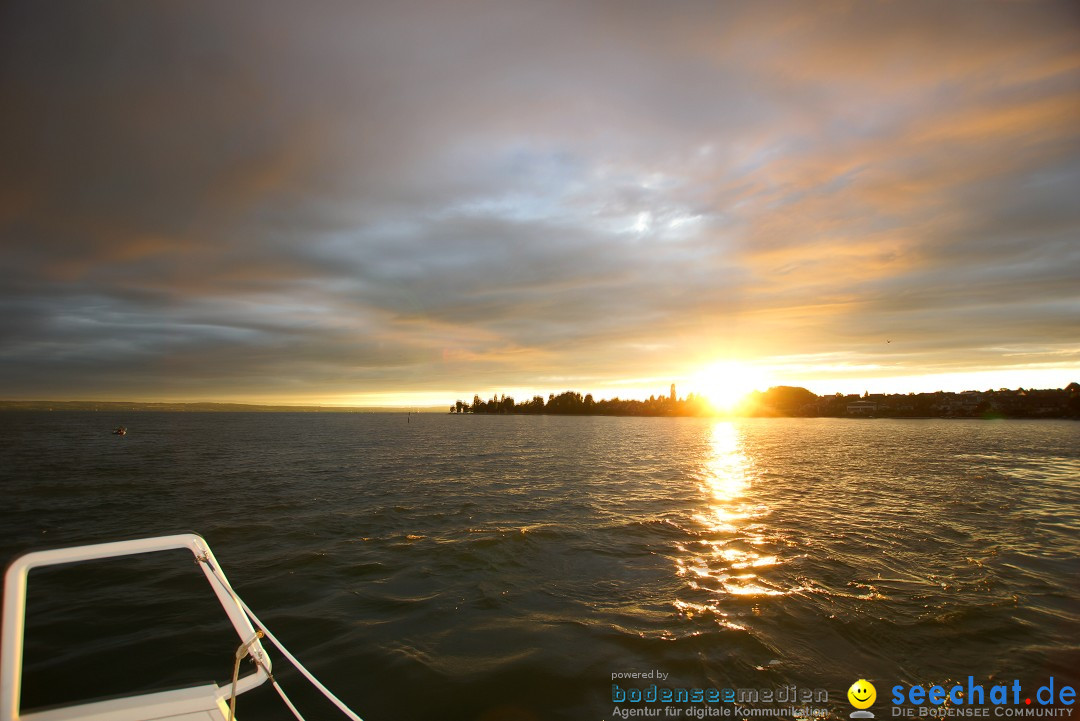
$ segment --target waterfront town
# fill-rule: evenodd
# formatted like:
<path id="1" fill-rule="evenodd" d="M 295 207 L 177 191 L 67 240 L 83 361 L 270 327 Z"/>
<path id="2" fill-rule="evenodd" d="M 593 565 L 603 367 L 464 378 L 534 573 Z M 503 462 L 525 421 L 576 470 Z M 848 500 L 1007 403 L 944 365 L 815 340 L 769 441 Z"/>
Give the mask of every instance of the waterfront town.
<path id="1" fill-rule="evenodd" d="M 841 394 L 819 396 L 802 387 L 780 386 L 752 393 L 730 413 L 734 415 L 756 417 L 939 418 L 1061 418 L 1080 419 L 1080 384 L 1074 382 L 1061 389 L 1004 389 L 978 391 L 889 394 L 870 393 L 845 395 Z M 476 394 L 471 404 L 459 400 L 450 409 L 450 413 L 665 416 L 692 416 L 713 415 L 717 413 L 704 398 L 690 394 L 680 399 L 673 384 L 667 395 L 653 396 L 646 400 L 594 399 L 591 394 L 583 395 L 573 391 L 549 395 L 547 400 L 538 395 L 522 403 L 504 395 L 484 401 Z"/>

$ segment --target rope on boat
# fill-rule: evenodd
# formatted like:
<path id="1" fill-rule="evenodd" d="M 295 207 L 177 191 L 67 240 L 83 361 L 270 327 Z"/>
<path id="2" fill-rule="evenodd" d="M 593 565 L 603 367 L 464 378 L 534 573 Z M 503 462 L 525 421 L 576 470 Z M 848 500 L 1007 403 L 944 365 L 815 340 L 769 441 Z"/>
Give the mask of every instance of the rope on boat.
<path id="1" fill-rule="evenodd" d="M 258 630 L 251 638 L 241 644 L 238 648 L 235 654 L 235 662 L 233 671 L 230 698 L 230 705 L 228 721 L 235 721 L 235 710 L 237 693 L 236 688 L 238 680 L 240 664 L 244 657 L 248 655 L 250 647 L 253 643 L 264 636 L 264 631 Z"/>
<path id="2" fill-rule="evenodd" d="M 346 716 L 354 721 L 364 721 L 361 717 L 354 712 L 325 686 L 294 656 L 287 649 L 274 635 L 267 630 L 265 626 L 243 600 L 237 596 L 236 599 L 241 607 L 254 623 L 262 629 L 267 637 L 308 681 L 313 685 Z"/>
<path id="3" fill-rule="evenodd" d="M 250 652 L 249 647 L 255 640 L 265 637 L 265 631 L 260 628 L 250 640 L 242 644 L 237 650 L 233 674 L 228 721 L 235 721 L 236 688 L 238 681 L 240 663 L 245 656 L 250 654 L 256 665 L 263 669 L 271 683 L 283 701 L 298 721 L 306 721 L 282 688 L 277 682 L 271 671 L 260 658 Z"/>
<path id="4" fill-rule="evenodd" d="M 229 721 L 233 721 L 233 713 L 236 697 L 235 690 L 240 660 L 246 655 L 250 654 L 255 663 L 262 668 L 284 702 L 299 721 L 304 721 L 302 716 L 277 682 L 270 670 L 250 650 L 250 646 L 259 638 L 266 636 L 303 676 L 346 716 L 353 721 L 364 721 L 361 717 L 353 711 L 324 685 L 272 634 L 244 601 L 236 593 L 218 570 L 205 555 L 199 555 L 197 561 L 206 565 L 212 572 L 215 579 L 233 598 L 258 629 L 257 634 L 240 646 L 237 651 L 236 665 L 234 669 L 232 704 Z"/>

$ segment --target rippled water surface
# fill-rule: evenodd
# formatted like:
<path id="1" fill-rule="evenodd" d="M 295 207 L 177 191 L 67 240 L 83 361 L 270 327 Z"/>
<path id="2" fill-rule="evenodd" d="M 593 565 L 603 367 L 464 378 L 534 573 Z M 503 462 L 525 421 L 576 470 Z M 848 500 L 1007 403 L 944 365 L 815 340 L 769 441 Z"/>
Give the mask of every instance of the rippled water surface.
<path id="1" fill-rule="evenodd" d="M 735 421 L 583 417 L 301 414 L 20 413 L 0 415 L 0 550 L 6 559 L 26 549 L 195 530 L 205 536 L 239 593 L 290 648 L 366 719 L 610 719 L 612 673 L 658 669 L 672 687 L 825 687 L 836 715 L 848 715 L 843 691 L 858 677 L 876 682 L 880 699 L 891 684 L 943 682 L 958 678 L 1076 679 L 1080 653 L 1080 424 L 1070 422 L 790 419 Z M 190 557 L 176 554 L 32 574 L 25 704 L 36 706 L 133 688 L 229 676 L 235 642 Z M 239 718 L 290 718 L 266 687 L 240 698 Z M 278 661 L 278 676 L 313 718 L 336 717 Z M 128 437 L 109 434 L 119 422 L 129 426 Z"/>

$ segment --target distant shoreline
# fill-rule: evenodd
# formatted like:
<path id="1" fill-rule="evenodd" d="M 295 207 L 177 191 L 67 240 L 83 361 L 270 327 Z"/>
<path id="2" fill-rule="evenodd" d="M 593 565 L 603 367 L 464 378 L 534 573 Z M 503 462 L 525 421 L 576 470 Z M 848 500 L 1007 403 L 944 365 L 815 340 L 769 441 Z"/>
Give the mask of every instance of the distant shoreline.
<path id="1" fill-rule="evenodd" d="M 596 399 L 591 395 L 568 390 L 558 395 L 550 394 L 547 400 L 538 395 L 520 404 L 506 395 L 485 401 L 475 394 L 471 404 L 460 400 L 448 408 L 451 415 L 543 415 L 679 417 L 931 418 L 1029 419 L 1033 418 L 1080 419 L 1080 384 L 1073 382 L 1063 389 L 1005 389 L 978 391 L 895 394 L 840 394 L 819 396 L 802 387 L 778 386 L 749 394 L 738 406 L 729 411 L 719 411 L 704 398 L 693 394 L 678 398 L 674 383 L 668 395 L 652 396 L 647 400 Z"/>
<path id="2" fill-rule="evenodd" d="M 445 413 L 443 406 L 357 407 L 305 405 L 301 406 L 201 402 L 185 403 L 102 401 L 0 401 L 0 411 L 31 411 L 140 412 L 197 412 L 304 413 Z"/>

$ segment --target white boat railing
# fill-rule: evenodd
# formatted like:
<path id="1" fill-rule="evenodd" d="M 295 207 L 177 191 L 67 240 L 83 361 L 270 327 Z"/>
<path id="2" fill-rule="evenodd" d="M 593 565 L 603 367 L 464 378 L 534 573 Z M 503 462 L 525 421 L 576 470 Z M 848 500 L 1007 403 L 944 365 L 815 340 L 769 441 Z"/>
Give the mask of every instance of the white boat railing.
<path id="1" fill-rule="evenodd" d="M 350 719 L 357 721 L 363 720 L 324 686 L 270 633 L 232 588 L 205 540 L 196 534 L 175 535 L 33 552 L 23 555 L 11 563 L 5 576 L 0 645 L 0 721 L 16 721 L 29 718 L 20 714 L 25 617 L 28 573 L 35 568 L 185 548 L 192 552 L 242 642 L 237 651 L 232 685 L 219 688 L 214 685 L 128 698 L 123 700 L 125 712 L 132 710 L 132 702 L 142 699 L 159 706 L 172 704 L 173 710 L 182 711 L 196 701 L 201 692 L 211 692 L 220 709 L 227 698 L 233 703 L 226 718 L 233 717 L 236 696 L 257 687 L 268 679 L 297 719 L 303 718 L 273 677 L 271 663 L 260 640 L 264 636 L 272 641 L 292 664 L 322 693 Z M 112 701 L 82 707 L 110 719 L 116 705 Z M 256 664 L 256 671 L 242 678 L 237 677 L 239 662 L 249 656 Z M 45 712 L 39 716 L 53 718 L 53 712 Z M 135 714 L 124 718 L 138 718 Z M 98 718 L 91 713 L 87 718 Z"/>

